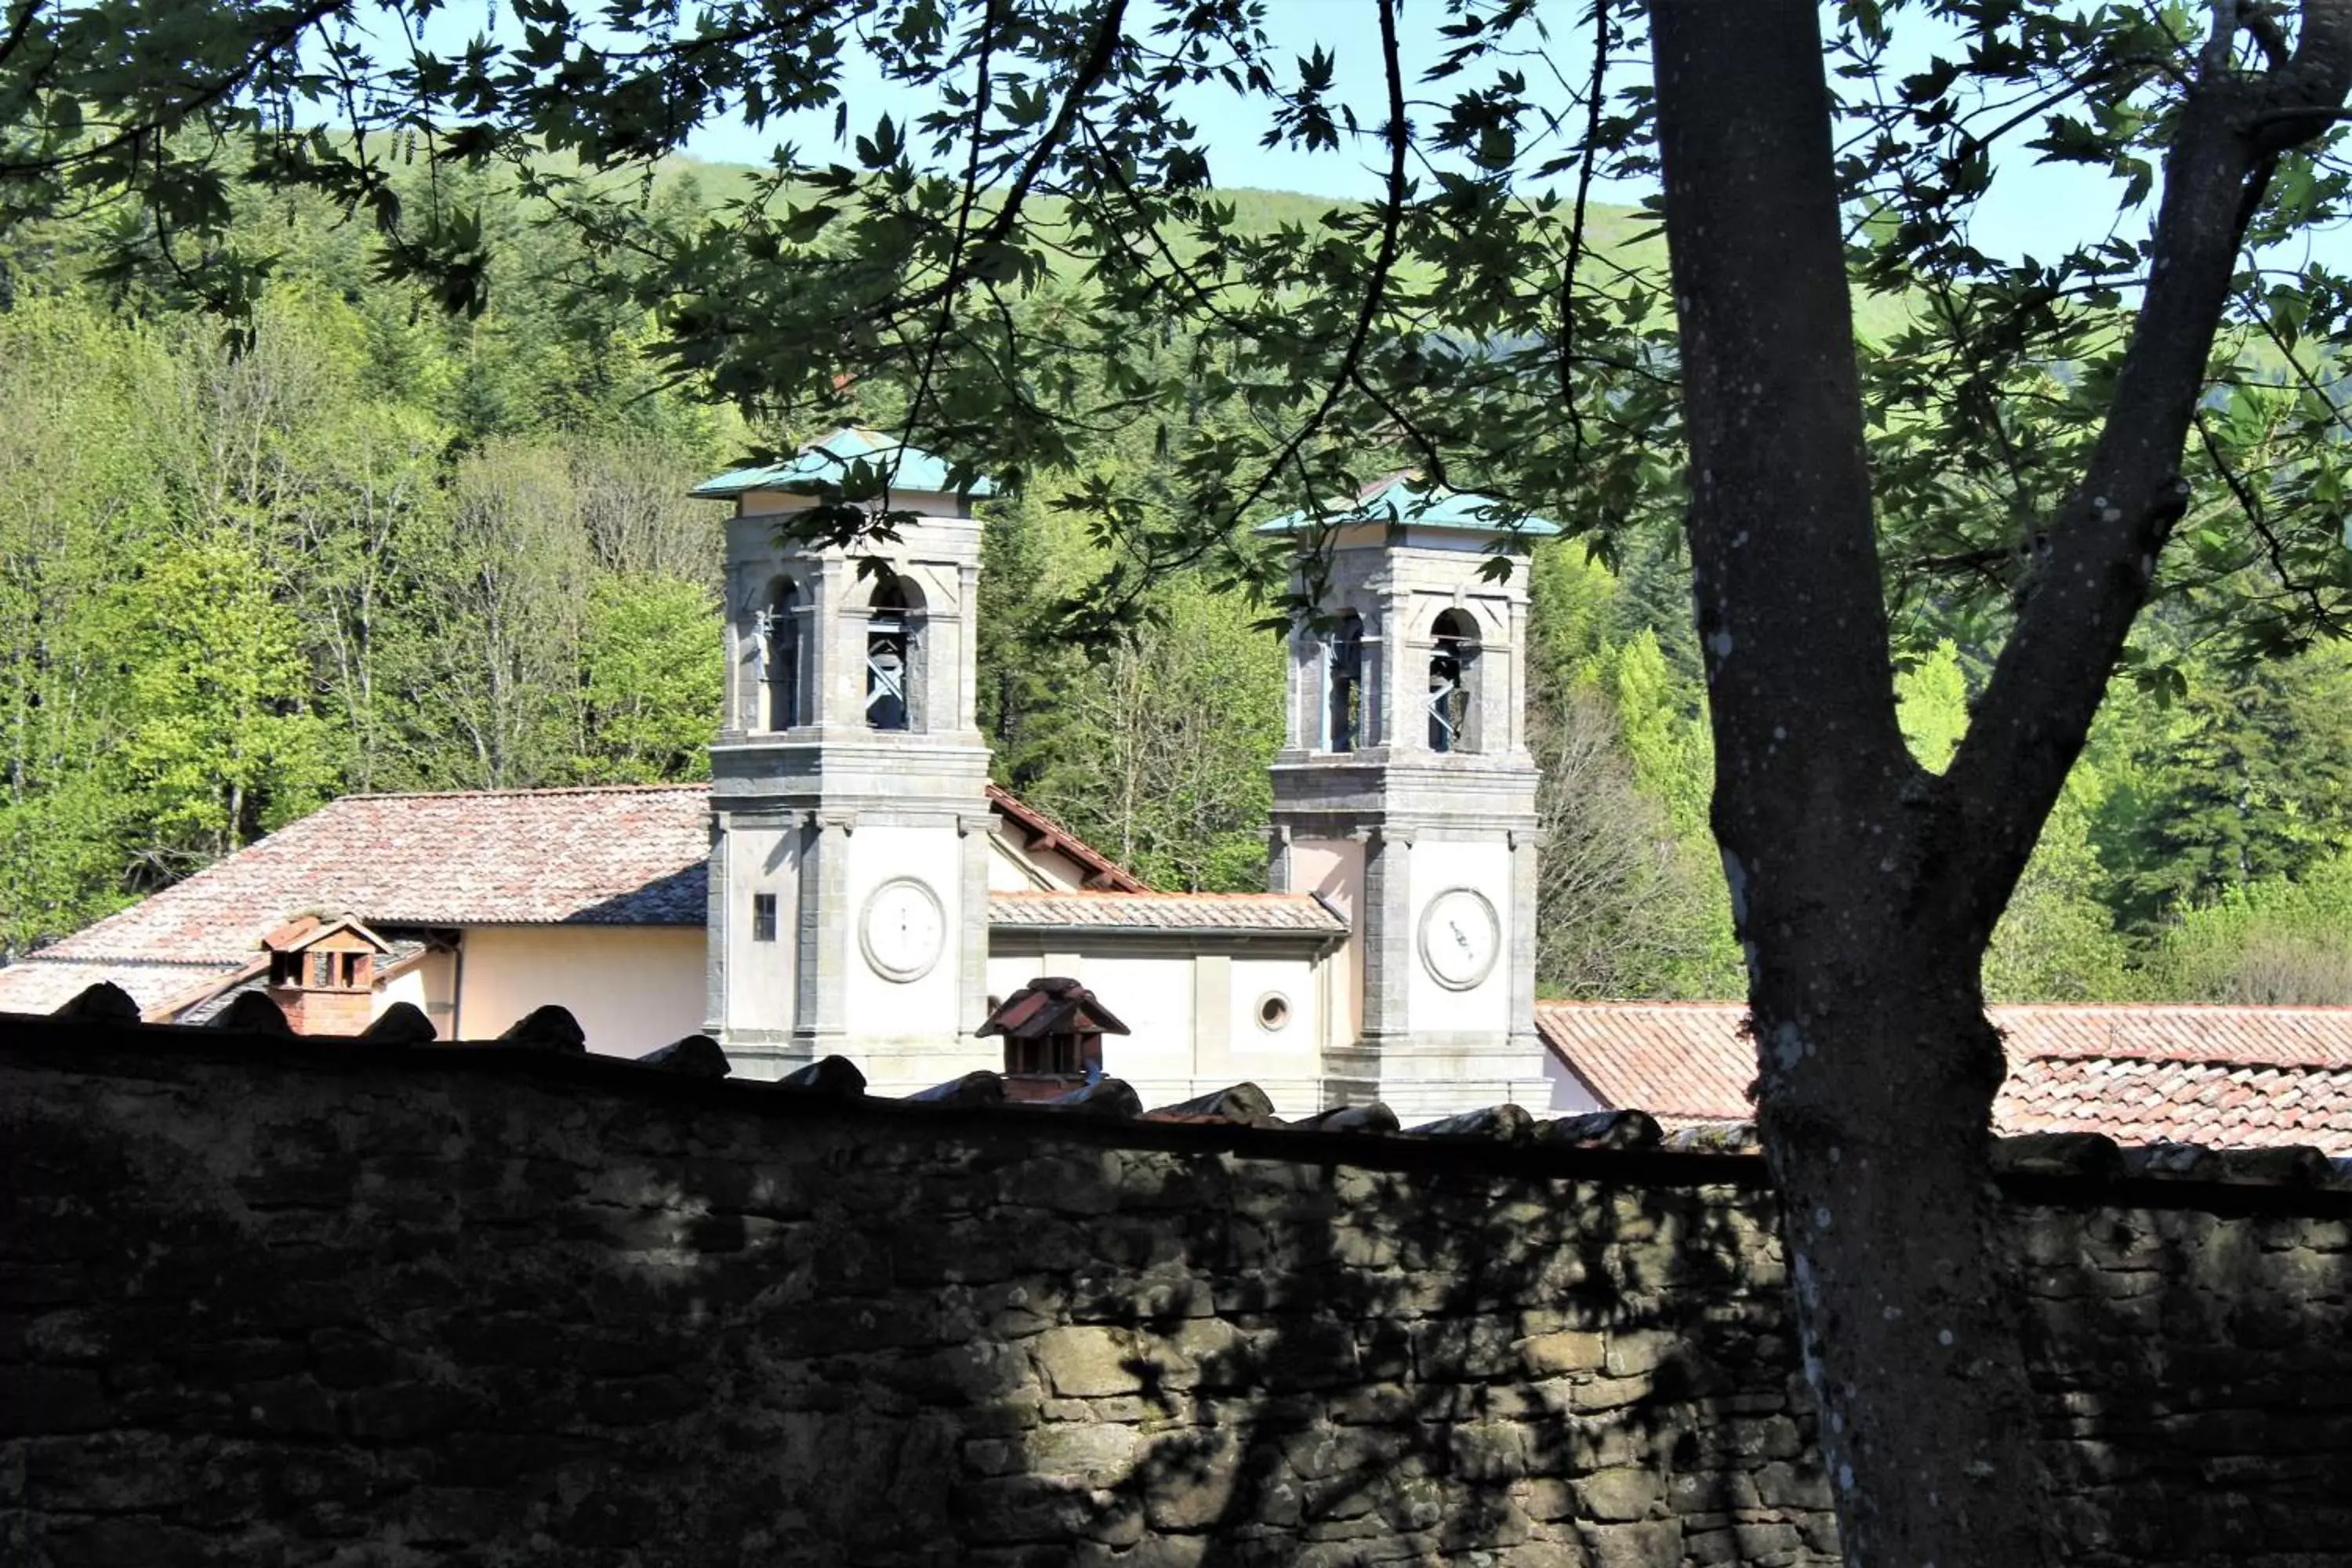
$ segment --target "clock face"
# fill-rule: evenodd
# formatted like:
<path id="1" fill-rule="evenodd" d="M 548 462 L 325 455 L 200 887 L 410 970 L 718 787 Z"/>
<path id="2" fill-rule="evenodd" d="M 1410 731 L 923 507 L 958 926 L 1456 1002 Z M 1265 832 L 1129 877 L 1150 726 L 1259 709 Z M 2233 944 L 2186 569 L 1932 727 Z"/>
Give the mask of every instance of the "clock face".
<path id="1" fill-rule="evenodd" d="M 939 959 L 944 943 L 945 918 L 939 898 L 925 882 L 906 876 L 882 883 L 867 898 L 861 921 L 860 943 L 870 967 L 886 978 L 901 983 L 912 982 L 929 972 Z"/>
<path id="2" fill-rule="evenodd" d="M 1480 893 L 1468 888 L 1454 888 L 1439 893 L 1425 906 L 1419 931 L 1421 954 L 1431 975 L 1449 990 L 1469 990 L 1482 984 L 1493 969 L 1499 949 L 1500 925 L 1493 905 Z"/>

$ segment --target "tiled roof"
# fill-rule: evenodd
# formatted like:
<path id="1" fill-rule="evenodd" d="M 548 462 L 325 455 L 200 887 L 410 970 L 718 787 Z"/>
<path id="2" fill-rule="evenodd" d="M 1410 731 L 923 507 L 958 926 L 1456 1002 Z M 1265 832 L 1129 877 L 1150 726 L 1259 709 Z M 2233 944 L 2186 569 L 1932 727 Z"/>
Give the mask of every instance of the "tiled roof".
<path id="1" fill-rule="evenodd" d="M 754 489 L 782 489 L 842 482 L 853 462 L 863 459 L 879 468 L 897 463 L 888 481 L 895 491 L 957 493 L 949 464 L 938 457 L 878 432 L 848 426 L 804 447 L 796 456 L 776 464 L 748 467 L 717 476 L 696 486 L 690 493 L 701 499 L 728 499 Z M 961 492 L 978 499 L 994 494 L 994 485 L 987 478 L 978 475 Z"/>
<path id="2" fill-rule="evenodd" d="M 686 785 L 346 796 L 102 921 L 0 970 L 0 1010 L 47 1012 L 100 980 L 119 984 L 145 1009 L 226 981 L 258 953 L 262 939 L 299 914 L 351 914 L 380 927 L 559 924 L 699 926 L 707 920 L 708 787 Z M 1097 881 L 1140 893 L 1142 883 L 1051 818 L 992 786 L 991 803 L 1024 829 L 1051 835 L 1055 849 L 1085 864 Z"/>
<path id="3" fill-rule="evenodd" d="M 217 989 L 245 971 L 244 962 L 208 963 L 142 963 L 115 960 L 53 960 L 46 952 L 0 969 L 0 1011 L 42 1014 L 52 1012 L 94 984 L 110 981 L 131 995 L 142 1011 L 152 1011 L 180 997 L 200 995 Z"/>
<path id="4" fill-rule="evenodd" d="M 1344 934 L 1348 928 L 1340 917 L 1310 894 L 1120 892 L 1026 890 L 992 892 L 990 897 L 990 921 L 992 927 L 1177 931 L 1230 931 Z"/>
<path id="5" fill-rule="evenodd" d="M 1755 1050 L 1741 1030 L 1748 1009 L 1742 1004 L 1660 1002 L 1541 1003 L 1536 1006 L 1538 1028 L 1550 1048 L 1587 1083 L 1604 1106 L 1642 1109 L 1668 1121 L 1736 1120 L 1753 1114 L 1745 1091 L 1756 1077 Z"/>
<path id="6" fill-rule="evenodd" d="M 2245 1147 L 2306 1143 L 2340 1154 L 2352 1153 L 2352 1008 L 2285 1008 L 2203 1005 L 1995 1005 L 1990 1015 L 2002 1030 L 2011 1072 L 1993 1110 L 1998 1132 L 2097 1131 L 2126 1143 L 2158 1140 Z M 1644 1109 L 1666 1121 L 1734 1120 L 1752 1113 L 1746 1091 L 1755 1076 L 1753 1048 L 1741 1031 L 1748 1009 L 1738 1003 L 1538 1003 L 1538 1025 L 1549 1046 L 1608 1106 Z"/>
<path id="7" fill-rule="evenodd" d="M 2032 1058 L 2005 1085 L 1994 1115 L 2003 1133 L 2095 1131 L 2125 1145 L 2163 1141 L 2222 1148 L 2306 1144 L 2337 1155 L 2352 1155 L 2352 1068 L 2305 1068 L 2090 1057 Z"/>
<path id="8" fill-rule="evenodd" d="M 0 971 L 0 1010 L 44 1011 L 99 980 L 111 980 L 148 1010 L 229 981 L 258 953 L 263 938 L 299 912 L 352 913 L 378 925 L 453 926 L 502 924 L 698 925 L 706 919 L 707 787 L 689 785 L 346 796 L 132 906 Z"/>
<path id="9" fill-rule="evenodd" d="M 1094 848 L 1056 818 L 1027 803 L 992 783 L 987 786 L 987 797 L 1002 815 L 1023 829 L 1030 849 L 1045 849 L 1068 857 L 1087 868 L 1087 884 L 1091 888 L 1132 892 L 1147 891 L 1147 885 L 1118 863 Z"/>
<path id="10" fill-rule="evenodd" d="M 1505 504 L 1491 497 L 1426 485 L 1412 475 L 1400 472 L 1366 485 L 1352 503 L 1337 503 L 1325 512 L 1293 511 L 1258 524 L 1254 531 L 1262 535 L 1303 531 L 1318 526 L 1368 522 L 1400 522 L 1423 529 L 1499 532 L 1507 527 L 1498 518 L 1508 513 Z M 1557 522 L 1529 516 L 1519 520 L 1511 531 L 1528 538 L 1555 537 L 1564 531 Z"/>
<path id="11" fill-rule="evenodd" d="M 1990 1009 L 2014 1048 L 2021 1046 L 2035 1057 L 2116 1057 L 2218 1063 L 2352 1067 L 2352 1007 L 2265 1007 L 2200 1005 L 2007 1005 Z"/>
<path id="12" fill-rule="evenodd" d="M 346 796 L 140 903 L 43 951 L 43 959 L 118 958 L 243 963 L 265 936 L 298 911 L 348 912 L 379 925 L 558 924 L 698 925 L 705 919 L 704 874 L 709 849 L 707 786 L 692 785 Z"/>

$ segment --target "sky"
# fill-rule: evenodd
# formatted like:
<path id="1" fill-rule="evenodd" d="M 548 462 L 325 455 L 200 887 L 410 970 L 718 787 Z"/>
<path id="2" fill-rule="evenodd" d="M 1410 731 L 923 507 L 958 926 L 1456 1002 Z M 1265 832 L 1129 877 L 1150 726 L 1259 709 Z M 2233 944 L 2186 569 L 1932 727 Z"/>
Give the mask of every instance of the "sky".
<path id="1" fill-rule="evenodd" d="M 2011 260 L 2029 255 L 2047 261 L 2115 231 L 2134 239 L 2146 236 L 2153 206 L 2117 218 L 2118 185 L 2099 169 L 2042 163 L 2023 142 L 2033 132 L 2027 129 L 1995 149 L 1995 179 L 1970 218 L 1970 237 L 1981 249 Z M 1213 182 L 1223 187 L 1286 191 L 1341 199 L 1376 197 L 1384 181 L 1385 151 L 1371 135 L 1334 153 L 1262 145 L 1272 114 L 1265 102 L 1244 100 L 1219 86 L 1188 90 L 1176 105 L 1203 129 Z M 1369 132 L 1385 121 L 1385 91 L 1374 0 L 1265 0 L 1265 24 L 1278 61 L 1324 47 L 1336 58 L 1334 100 L 1351 105 Z M 836 154 L 831 107 L 778 120 L 757 132 L 731 116 L 707 124 L 688 144 L 691 155 L 715 163 L 765 165 L 779 142 L 793 142 L 805 161 L 823 161 Z M 1425 85 L 1416 79 L 1443 51 L 1444 0 L 1400 0 L 1400 32 L 1410 112 L 1429 121 L 1475 72 Z M 863 51 L 852 46 L 844 54 L 850 136 L 869 131 L 883 113 L 905 124 L 934 106 L 928 99 L 881 80 Z M 1537 15 L 1558 29 L 1550 44 L 1559 69 L 1579 81 L 1589 69 L 1589 29 L 1580 21 L 1584 5 L 1548 0 Z M 1953 35 L 1934 19 L 1906 12 L 1896 22 L 1895 64 L 1904 72 L 1923 66 Z M 2291 252 L 2263 257 L 2269 266 L 2300 266 L 2309 255 L 2352 272 L 2352 232 L 2311 236 Z M 482 12 L 459 5 L 444 6 L 428 21 L 426 37 L 436 48 L 453 49 L 485 25 Z M 1594 199 L 1631 206 L 1655 194 L 1645 184 L 1602 181 Z M 1531 98 L 1566 107 L 1570 94 L 1532 64 L 1526 67 Z M 489 29 L 496 37 L 512 32 L 513 20 L 490 0 Z M 398 23 L 379 13 L 382 32 L 396 33 Z M 1547 156 L 1573 150 L 1563 143 L 1544 150 Z"/>
<path id="2" fill-rule="evenodd" d="M 2021 143 L 1999 159 L 1997 178 L 1971 220 L 1976 244 L 1998 255 L 2053 259 L 2075 245 L 2105 237 L 2116 224 L 2116 187 L 2101 170 L 2041 163 Z M 1272 119 L 1265 104 L 1242 102 L 1222 89 L 1207 89 L 1177 102 L 1205 131 L 1213 177 L 1217 185 L 1296 192 L 1336 198 L 1371 198 L 1384 183 L 1385 150 L 1370 137 L 1358 148 L 1318 153 L 1259 144 Z M 1373 0 L 1268 0 L 1266 25 L 1279 58 L 1306 55 L 1319 44 L 1336 58 L 1335 100 L 1352 104 L 1368 129 L 1384 121 L 1385 89 Z M 806 158 L 831 153 L 834 111 L 827 108 L 755 132 L 737 121 L 709 126 L 689 146 L 694 155 L 715 162 L 764 163 L 778 140 L 794 141 Z M 1434 119 L 1436 100 L 1457 93 L 1469 74 L 1425 86 L 1413 79 L 1439 56 L 1443 7 L 1433 0 L 1403 0 L 1399 23 L 1408 98 L 1423 100 L 1422 116 Z M 867 130 L 886 111 L 904 121 L 929 105 L 881 81 L 856 61 L 847 76 L 852 134 Z M 1574 22 L 1582 6 L 1548 6 L 1573 36 L 1555 36 L 1552 47 L 1562 69 L 1580 77 L 1590 68 L 1585 30 Z M 1903 68 L 1925 63 L 1945 35 L 1928 36 L 1907 19 Z M 1603 182 L 1594 199 L 1632 206 L 1654 192 L 1643 184 Z M 1565 105 L 1565 91 L 1544 92 L 1545 76 L 1529 68 L 1532 96 Z M 2329 236 L 2321 247 L 2352 265 L 2352 246 Z M 2126 220 L 2126 232 L 2145 233 L 2146 216 Z"/>

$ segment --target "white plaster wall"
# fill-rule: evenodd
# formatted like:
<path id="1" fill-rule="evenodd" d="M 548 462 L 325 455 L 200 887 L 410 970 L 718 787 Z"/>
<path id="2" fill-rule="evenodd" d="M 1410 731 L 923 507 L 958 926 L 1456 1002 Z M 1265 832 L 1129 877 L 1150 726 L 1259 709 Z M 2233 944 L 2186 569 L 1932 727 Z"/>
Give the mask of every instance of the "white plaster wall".
<path id="1" fill-rule="evenodd" d="M 1580 1114 L 1606 1109 L 1580 1078 L 1572 1072 L 1553 1050 L 1547 1048 L 1543 1054 L 1544 1076 L 1549 1087 L 1549 1110 L 1558 1114 Z"/>
<path id="2" fill-rule="evenodd" d="M 1127 955 L 1095 950 L 1085 954 L 1084 983 L 1133 1032 L 1127 1037 L 1107 1036 L 1103 1046 L 1105 1073 L 1130 1081 L 1149 1106 L 1189 1098 L 1196 1076 L 1193 1005 L 1193 958 L 1188 953 Z"/>
<path id="3" fill-rule="evenodd" d="M 1234 958 L 1232 963 L 1228 1044 L 1222 1082 L 1251 1080 L 1265 1089 L 1283 1116 L 1307 1115 L 1320 1109 L 1319 1098 L 1325 1003 L 1322 976 L 1315 961 L 1305 956 L 1276 959 Z M 1279 1029 L 1268 1030 L 1258 1022 L 1261 1002 L 1271 994 L 1279 994 L 1290 1005 L 1289 1020 Z"/>
<path id="4" fill-rule="evenodd" d="M 591 1051 L 636 1057 L 702 1028 L 706 940 L 700 927 L 470 927 L 464 933 L 457 1026 L 467 1039 L 491 1038 L 539 1005 L 553 1002 L 570 1010 L 584 1030 Z"/>
<path id="5" fill-rule="evenodd" d="M 405 1002 L 424 1012 L 443 1039 L 452 1037 L 455 970 L 455 954 L 431 951 L 406 970 L 380 984 L 374 995 L 373 1017 L 380 1017 L 397 1003 Z"/>
<path id="6" fill-rule="evenodd" d="M 1414 1033 L 1507 1032 L 1509 1025 L 1511 927 L 1511 871 L 1508 847 L 1501 842 L 1464 842 L 1423 838 L 1412 844 L 1410 858 L 1410 899 L 1408 1005 Z M 1458 991 L 1444 986 L 1431 974 L 1421 955 L 1420 921 L 1432 899 L 1455 886 L 1475 889 L 1494 906 L 1498 923 L 1497 958 L 1483 982 L 1472 989 Z"/>
<path id="7" fill-rule="evenodd" d="M 1191 1097 L 1195 1078 L 1194 960 L 1190 952 L 1126 953 L 1098 948 L 1084 952 L 992 955 L 988 965 L 989 993 L 1000 1001 L 1033 980 L 1049 974 L 1077 979 L 1133 1032 L 1129 1036 L 1108 1035 L 1102 1044 L 1105 1074 L 1129 1081 L 1149 1107 Z M 998 1052 L 994 1068 L 1002 1068 L 1002 1044 L 992 1038 L 987 1043 Z"/>
<path id="8" fill-rule="evenodd" d="M 793 1028 L 798 931 L 799 829 L 740 826 L 730 827 L 726 842 L 726 891 L 730 906 L 727 921 L 726 1023 L 730 1028 L 784 1031 Z M 776 937 L 772 942 L 753 941 L 753 898 L 760 894 L 772 894 L 777 900 Z"/>
<path id="9" fill-rule="evenodd" d="M 989 885 L 992 891 L 1076 889 L 1084 888 L 1087 868 L 1074 858 L 1051 850 L 1024 848 L 1019 842 L 1020 829 L 1004 826 L 1001 819 L 990 835 Z"/>
<path id="10" fill-rule="evenodd" d="M 1323 1044 L 1349 1046 L 1361 1037 L 1365 925 L 1362 895 L 1365 875 L 1365 845 L 1360 840 L 1300 839 L 1291 843 L 1288 890 L 1319 895 L 1347 921 L 1349 933 L 1337 952 L 1325 962 L 1337 968 L 1330 980 L 1339 1004 L 1329 1019 Z"/>
<path id="11" fill-rule="evenodd" d="M 902 1042 L 935 1047 L 945 1037 L 967 1037 L 983 1020 L 957 1018 L 960 944 L 986 942 L 985 911 L 964 911 L 961 906 L 961 837 L 953 826 L 861 825 L 849 835 L 849 870 L 844 917 L 849 923 L 845 954 L 844 1019 L 852 1056 L 859 1044 Z M 944 919 L 942 949 L 937 962 L 920 977 L 902 984 L 878 973 L 867 961 L 858 937 L 867 897 L 882 883 L 901 877 L 917 877 L 937 896 Z"/>
<path id="12" fill-rule="evenodd" d="M 1076 977 L 1134 1032 L 1127 1037 L 1107 1036 L 1103 1047 L 1105 1072 L 1130 1082 L 1148 1108 L 1174 1103 L 1244 1080 L 1259 1083 L 1283 1116 L 1304 1116 L 1319 1110 L 1324 977 L 1311 958 L 1230 958 L 1174 949 L 1156 952 L 1097 942 L 1085 951 L 992 955 L 988 965 L 988 992 L 1000 1000 L 1042 974 Z M 1202 1017 L 1196 1004 L 1202 992 L 1202 972 L 1224 964 L 1229 977 L 1222 1014 Z M 1256 1023 L 1257 1004 L 1269 992 L 1281 992 L 1292 1004 L 1291 1022 L 1278 1033 L 1262 1030 Z M 984 1066 L 1002 1068 L 1001 1046 L 990 1040 L 997 1057 Z"/>
<path id="13" fill-rule="evenodd" d="M 1042 956 L 1026 954 L 992 954 L 986 967 L 986 991 L 992 1003 L 1000 1003 L 1026 982 L 1047 973 Z"/>
<path id="14" fill-rule="evenodd" d="M 1042 879 L 1029 869 L 1030 858 L 1015 850 L 1001 833 L 991 832 L 988 863 L 988 886 L 992 891 L 1035 890 L 1044 885 Z"/>

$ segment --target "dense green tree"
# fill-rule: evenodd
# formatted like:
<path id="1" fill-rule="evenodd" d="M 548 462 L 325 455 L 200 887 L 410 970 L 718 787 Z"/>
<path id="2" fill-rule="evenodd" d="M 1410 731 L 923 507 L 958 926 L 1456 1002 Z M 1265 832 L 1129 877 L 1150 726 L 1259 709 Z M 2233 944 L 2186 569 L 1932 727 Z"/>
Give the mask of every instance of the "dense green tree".
<path id="1" fill-rule="evenodd" d="M 137 629 L 122 651 L 129 663 L 130 725 L 118 752 L 135 816 L 144 829 L 138 853 L 157 881 L 171 879 L 324 803 L 334 783 L 329 731 L 310 708 L 308 671 L 299 654 L 299 620 L 271 593 L 263 561 L 244 541 L 224 530 L 165 550 L 136 584 L 135 608 L 123 621 Z"/>
<path id="2" fill-rule="evenodd" d="M 1269 767 L 1282 739 L 1283 650 L 1278 641 L 1252 626 L 1256 616 L 1245 602 L 1211 593 L 1199 582 L 1180 580 L 1154 592 L 1148 621 L 1106 657 L 1076 668 L 1042 723 L 1039 743 L 1052 752 L 1052 766 L 1040 774 L 1035 798 L 1155 886 L 1229 890 L 1265 886 L 1267 822 L 1272 804 Z"/>
<path id="3" fill-rule="evenodd" d="M 2133 753 L 2140 795 L 2131 833 L 2113 845 L 2126 919 L 2151 924 L 2268 879 L 2292 875 L 2305 864 L 2352 845 L 2352 729 L 2344 720 L 2352 700 L 2352 651 L 2335 644 L 2282 662 L 2239 666 L 2201 659 L 2189 664 L 2185 696 L 2156 719 Z"/>
<path id="4" fill-rule="evenodd" d="M 1702 687 L 1678 671 L 1664 654 L 1641 575 L 1622 581 L 1578 542 L 1541 546 L 1530 563 L 1530 748 L 1539 771 L 1539 809 L 1548 837 L 1539 885 L 1538 980 L 1546 988 L 1571 995 L 1731 996 L 1739 992 L 1739 963 L 1728 908 L 1706 828 L 1705 789 L 1710 763 Z"/>
<path id="5" fill-rule="evenodd" d="M 582 648 L 584 749 L 578 764 L 582 777 L 599 783 L 662 783 L 708 776 L 708 747 L 716 733 L 724 675 L 723 649 L 716 635 L 719 609 L 709 587 L 690 580 L 663 576 L 606 575 L 590 587 Z"/>
<path id="6" fill-rule="evenodd" d="M 2159 995 L 2194 1000 L 2262 1005 L 2352 1005 L 2352 855 L 2339 854 L 2303 868 L 2298 879 L 2274 878 L 2231 889 L 2218 902 L 2189 911 L 2165 934 L 2151 966 L 2152 989 Z"/>
<path id="7" fill-rule="evenodd" d="M 697 776 L 716 709 L 718 510 L 683 494 L 715 458 L 707 414 L 629 423 L 644 388 L 618 382 L 594 436 L 545 426 L 488 446 L 466 441 L 447 416 L 464 336 L 430 310 L 395 319 L 363 290 L 365 253 L 354 247 L 342 279 L 321 266 L 299 272 L 255 301 L 250 337 L 233 353 L 214 323 L 155 303 L 107 302 L 83 287 L 22 283 L 0 318 L 0 731 L 8 789 L 0 802 L 0 952 L 68 931 L 341 791 L 485 781 L 536 784 Z M 518 511 L 543 529 L 529 555 L 573 562 L 570 576 L 505 568 L 475 545 L 523 535 Z M 494 688 L 513 696 L 505 772 L 484 766 L 475 720 Z M 557 629 L 551 641 L 491 635 L 507 626 Z M 488 513 L 505 529 L 468 530 Z M 0 246 L 0 268 L 24 253 Z"/>

